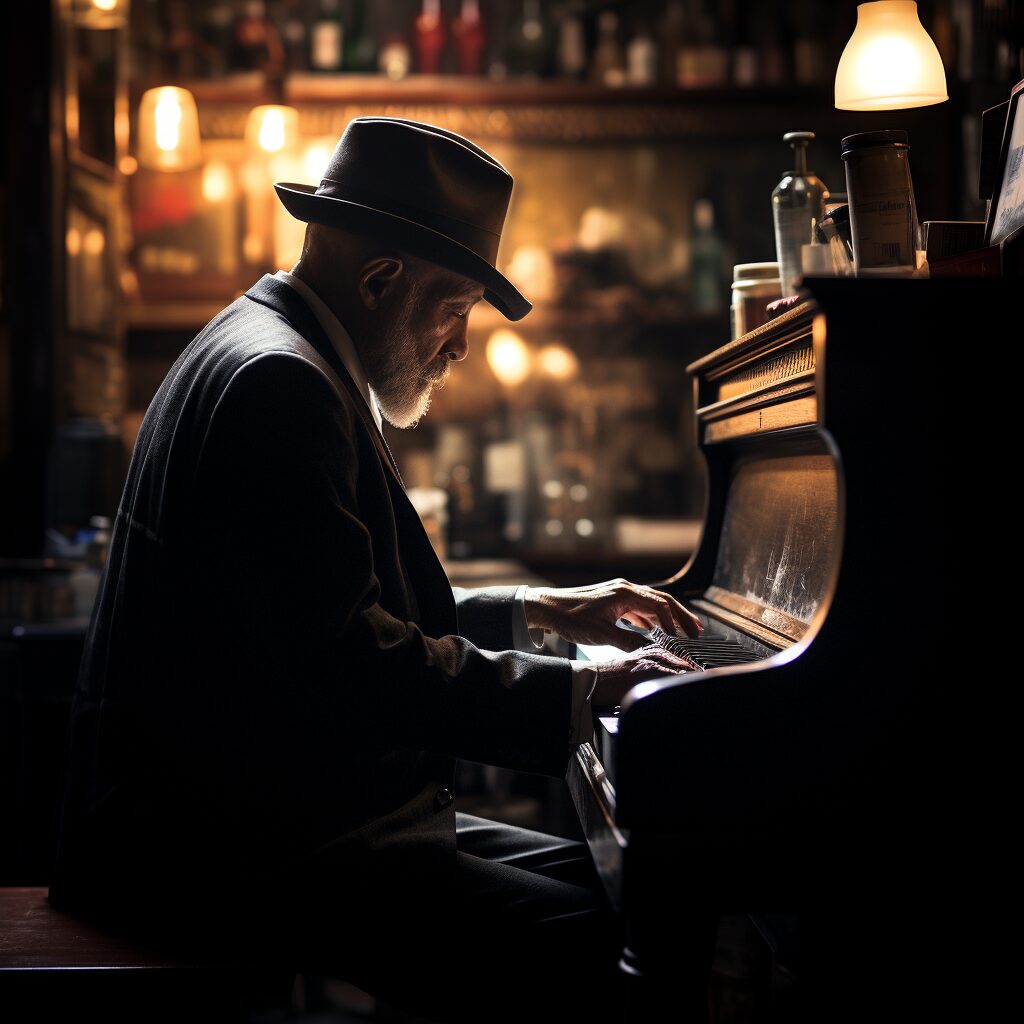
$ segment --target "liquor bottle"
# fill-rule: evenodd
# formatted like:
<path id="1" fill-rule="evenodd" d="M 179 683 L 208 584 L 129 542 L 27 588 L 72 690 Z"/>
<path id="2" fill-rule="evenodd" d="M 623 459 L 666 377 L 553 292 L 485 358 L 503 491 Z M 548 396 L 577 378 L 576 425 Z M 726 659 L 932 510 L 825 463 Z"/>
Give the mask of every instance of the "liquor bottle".
<path id="1" fill-rule="evenodd" d="M 440 70 L 441 59 L 445 42 L 445 31 L 441 15 L 440 0 L 423 0 L 422 10 L 415 20 L 414 27 L 414 47 L 417 59 L 417 71 L 426 74 L 437 74 Z"/>
<path id="2" fill-rule="evenodd" d="M 814 240 L 814 228 L 824 213 L 824 203 L 829 194 L 825 184 L 807 168 L 807 146 L 815 136 L 813 132 L 791 132 L 783 135 L 783 141 L 789 144 L 794 152 L 794 169 L 786 172 L 772 194 L 772 205 L 777 252 L 783 298 L 797 293 L 802 278 L 801 257 L 801 246 Z"/>
<path id="3" fill-rule="evenodd" d="M 725 246 L 715 229 L 713 204 L 708 198 L 700 198 L 694 205 L 694 232 L 691 244 L 691 302 L 696 311 L 704 313 L 717 313 L 724 307 L 722 283 L 722 274 L 725 257 Z"/>
<path id="4" fill-rule="evenodd" d="M 339 7 L 339 0 L 320 0 L 320 11 L 317 19 L 314 23 L 310 35 L 310 66 L 313 71 L 324 73 L 338 72 L 342 67 L 343 49 L 343 27 Z"/>
<path id="5" fill-rule="evenodd" d="M 677 85 L 677 70 L 679 53 L 684 41 L 685 10 L 681 0 L 669 0 L 659 26 L 659 77 L 662 83 L 670 85 Z"/>
<path id="6" fill-rule="evenodd" d="M 460 12 L 452 24 L 452 33 L 455 45 L 459 73 L 465 75 L 478 75 L 482 73 L 483 57 L 486 44 L 486 38 L 478 0 L 462 0 Z"/>
<path id="7" fill-rule="evenodd" d="M 560 77 L 574 81 L 582 80 L 586 72 L 587 54 L 584 27 L 579 8 L 575 5 L 567 10 L 558 27 L 558 39 L 556 57 L 557 70 Z"/>
<path id="8" fill-rule="evenodd" d="M 367 25 L 365 0 L 354 0 L 351 24 L 347 36 L 344 49 L 343 70 L 355 73 L 369 73 L 376 70 L 377 55 L 373 36 L 369 31 Z"/>
<path id="9" fill-rule="evenodd" d="M 261 71 L 265 73 L 269 81 L 279 82 L 284 72 L 284 49 L 276 29 L 267 16 L 265 2 L 261 0 L 246 0 L 243 16 L 235 23 L 233 68 L 242 71 Z"/>
<path id="10" fill-rule="evenodd" d="M 510 70 L 515 74 L 532 79 L 544 77 L 548 72 L 550 34 L 543 19 L 539 0 L 523 0 L 521 16 L 515 21 L 511 34 L 510 47 Z"/>
<path id="11" fill-rule="evenodd" d="M 612 10 L 605 10 L 599 15 L 598 28 L 599 35 L 590 71 L 590 78 L 595 84 L 615 87 L 624 84 L 626 77 L 626 69 L 625 56 L 617 38 L 618 26 L 618 16 Z"/>
<path id="12" fill-rule="evenodd" d="M 628 45 L 626 52 L 626 79 L 631 86 L 650 86 L 656 82 L 658 70 L 658 52 L 653 40 L 645 25 L 641 26 Z"/>
<path id="13" fill-rule="evenodd" d="M 309 55 L 309 42 L 306 22 L 301 7 L 301 0 L 286 0 L 280 21 L 282 39 L 285 49 L 286 68 L 290 72 L 301 72 L 307 70 Z"/>

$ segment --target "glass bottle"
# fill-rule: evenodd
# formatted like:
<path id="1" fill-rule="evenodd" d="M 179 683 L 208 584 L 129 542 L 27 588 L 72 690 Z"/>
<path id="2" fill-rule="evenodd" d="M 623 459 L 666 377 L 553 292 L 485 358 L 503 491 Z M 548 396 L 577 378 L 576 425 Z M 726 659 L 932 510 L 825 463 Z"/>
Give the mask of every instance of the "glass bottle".
<path id="1" fill-rule="evenodd" d="M 459 74 L 476 76 L 481 74 L 484 49 L 487 43 L 478 0 L 462 0 L 460 13 L 452 23 L 452 33 L 455 45 Z"/>
<path id="2" fill-rule="evenodd" d="M 352 20 L 345 44 L 343 66 L 345 71 L 356 73 L 369 73 L 376 70 L 377 61 L 376 48 L 373 36 L 367 26 L 366 11 L 367 5 L 365 0 L 355 0 L 352 10 Z"/>
<path id="3" fill-rule="evenodd" d="M 700 198 L 694 205 L 694 231 L 691 243 L 691 302 L 695 311 L 710 314 L 719 312 L 723 307 L 722 271 L 725 260 L 725 245 L 715 229 L 714 216 L 714 207 L 710 199 Z"/>
<path id="4" fill-rule="evenodd" d="M 445 28 L 442 20 L 440 0 L 423 0 L 422 10 L 415 20 L 414 27 L 414 43 L 417 59 L 417 70 L 424 74 L 436 74 L 440 72 L 441 58 L 445 43 Z"/>
<path id="5" fill-rule="evenodd" d="M 772 205 L 777 252 L 783 298 L 797 293 L 802 278 L 801 259 L 801 246 L 813 242 L 815 226 L 824 213 L 824 203 L 828 196 L 828 191 L 824 183 L 807 168 L 807 145 L 816 137 L 813 132 L 800 131 L 786 133 L 782 139 L 794 150 L 794 169 L 787 171 L 772 193 Z"/>
<path id="6" fill-rule="evenodd" d="M 330 73 L 340 70 L 342 64 L 343 48 L 343 29 L 339 7 L 339 0 L 320 0 L 320 11 L 310 34 L 310 65 L 313 71 Z"/>
<path id="7" fill-rule="evenodd" d="M 626 79 L 626 62 L 624 52 L 617 38 L 618 28 L 618 16 L 614 11 L 604 10 L 598 18 L 598 40 L 594 53 L 590 73 L 590 77 L 594 84 L 613 87 L 623 85 Z"/>

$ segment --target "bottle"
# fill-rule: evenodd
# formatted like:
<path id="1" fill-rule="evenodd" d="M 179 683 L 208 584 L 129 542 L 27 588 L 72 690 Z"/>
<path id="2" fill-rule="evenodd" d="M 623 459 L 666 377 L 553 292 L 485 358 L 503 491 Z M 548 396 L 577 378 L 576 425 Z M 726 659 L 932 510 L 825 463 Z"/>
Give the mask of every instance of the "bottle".
<path id="1" fill-rule="evenodd" d="M 336 72 L 341 69 L 343 53 L 343 28 L 339 8 L 339 0 L 320 0 L 320 13 L 312 28 L 310 35 L 310 66 L 313 71 L 324 73 Z"/>
<path id="2" fill-rule="evenodd" d="M 309 45 L 306 26 L 299 0 L 287 0 L 283 14 L 281 34 L 286 56 L 286 67 L 289 72 L 304 72 L 308 66 Z"/>
<path id="3" fill-rule="evenodd" d="M 714 206 L 708 198 L 700 198 L 694 204 L 694 232 L 691 245 L 691 299 L 694 310 L 703 313 L 717 313 L 723 308 L 721 283 L 725 252 L 725 247 L 714 226 Z"/>
<path id="4" fill-rule="evenodd" d="M 807 168 L 807 145 L 815 136 L 813 132 L 798 132 L 785 133 L 783 140 L 791 146 L 794 152 L 794 169 L 786 172 L 772 194 L 772 205 L 777 252 L 783 298 L 796 294 L 802 278 L 801 259 L 801 246 L 813 241 L 816 224 L 824 214 L 824 204 L 828 196 L 828 190 L 822 181 Z"/>
<path id="5" fill-rule="evenodd" d="M 568 10 L 559 25 L 557 51 L 556 55 L 558 72 L 563 79 L 574 81 L 581 81 L 585 75 L 587 58 L 584 25 L 578 9 L 574 7 Z"/>
<path id="6" fill-rule="evenodd" d="M 594 53 L 590 73 L 591 80 L 598 85 L 614 87 L 624 85 L 626 78 L 625 56 L 617 37 L 618 17 L 614 11 L 606 10 L 600 14 L 598 21 L 599 38 Z"/>
<path id="7" fill-rule="evenodd" d="M 550 39 L 548 30 L 543 19 L 539 0 L 523 0 L 521 17 L 516 20 L 511 33 L 511 69 L 514 74 L 530 79 L 543 78 L 548 72 L 548 52 Z"/>
<path id="8" fill-rule="evenodd" d="M 628 45 L 626 54 L 627 68 L 626 77 L 629 84 L 636 86 L 649 86 L 656 83 L 658 72 L 658 52 L 654 42 L 646 26 L 641 26 Z"/>
<path id="9" fill-rule="evenodd" d="M 486 42 L 485 33 L 479 6 L 479 0 L 462 0 L 460 12 L 452 24 L 452 33 L 455 44 L 459 73 L 465 75 L 480 75 L 482 71 L 482 60 Z"/>
<path id="10" fill-rule="evenodd" d="M 445 32 L 442 20 L 440 0 L 423 0 L 421 13 L 416 17 L 414 25 L 414 43 L 417 59 L 417 71 L 426 74 L 438 74 L 445 42 Z"/>
<path id="11" fill-rule="evenodd" d="M 352 10 L 352 18 L 350 30 L 347 34 L 344 50 L 343 69 L 348 72 L 357 73 L 370 73 L 376 69 L 376 48 L 373 38 L 366 25 L 366 0 L 355 0 Z"/>

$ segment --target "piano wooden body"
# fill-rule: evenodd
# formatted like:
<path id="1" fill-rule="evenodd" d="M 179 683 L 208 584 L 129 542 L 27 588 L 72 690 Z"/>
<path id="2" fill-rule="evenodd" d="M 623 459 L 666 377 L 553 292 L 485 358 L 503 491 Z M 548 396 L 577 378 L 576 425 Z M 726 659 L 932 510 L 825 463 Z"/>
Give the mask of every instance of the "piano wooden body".
<path id="1" fill-rule="evenodd" d="M 698 443 L 706 461 L 708 494 L 702 540 L 690 563 L 662 586 L 698 613 L 711 640 L 709 668 L 634 687 L 616 716 L 597 713 L 595 743 L 581 745 L 569 769 L 570 790 L 608 894 L 625 920 L 626 943 L 620 968 L 631 979 L 630 1020 L 699 1019 L 706 996 L 709 938 L 718 914 L 781 911 L 798 916 L 802 937 L 806 1005 L 833 1019 L 857 1015 L 856 985 L 915 957 L 902 947 L 913 914 L 930 899 L 921 878 L 936 836 L 930 706 L 943 638 L 954 626 L 944 587 L 951 550 L 944 525 L 965 496 L 946 459 L 965 424 L 962 389 L 954 388 L 952 351 L 977 337 L 980 323 L 1010 312 L 1008 283 L 996 281 L 822 280 L 810 283 L 814 299 L 688 366 L 694 388 Z M 735 664 L 714 655 L 714 643 L 745 653 Z M 877 978 L 859 991 L 868 1013 Z M 905 933 L 893 936 L 893 907 Z"/>

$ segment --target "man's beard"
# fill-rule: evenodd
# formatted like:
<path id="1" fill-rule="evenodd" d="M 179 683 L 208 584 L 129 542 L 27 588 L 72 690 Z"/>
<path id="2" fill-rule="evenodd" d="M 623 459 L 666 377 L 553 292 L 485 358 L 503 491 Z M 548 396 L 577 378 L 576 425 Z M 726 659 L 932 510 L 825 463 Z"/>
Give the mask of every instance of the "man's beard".
<path id="1" fill-rule="evenodd" d="M 450 369 L 450 360 L 444 354 L 424 367 L 424 352 L 412 323 L 418 308 L 418 286 L 414 284 L 393 321 L 382 336 L 367 339 L 362 355 L 368 381 L 385 420 L 397 428 L 414 427 L 428 411 L 434 389 L 443 386 Z"/>

